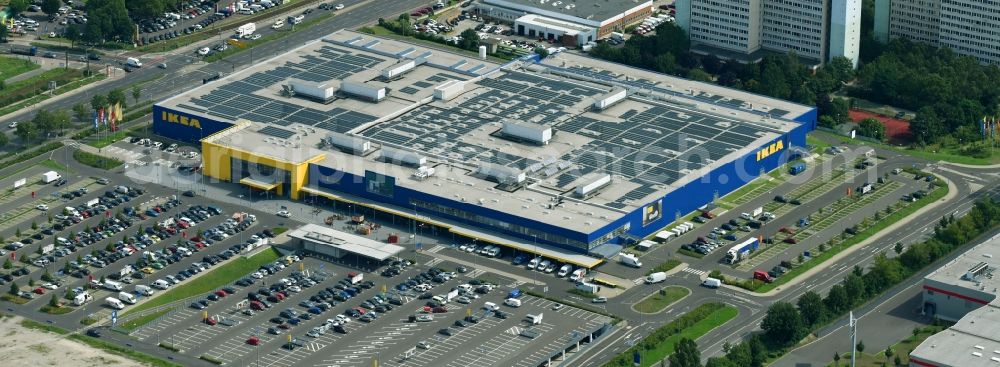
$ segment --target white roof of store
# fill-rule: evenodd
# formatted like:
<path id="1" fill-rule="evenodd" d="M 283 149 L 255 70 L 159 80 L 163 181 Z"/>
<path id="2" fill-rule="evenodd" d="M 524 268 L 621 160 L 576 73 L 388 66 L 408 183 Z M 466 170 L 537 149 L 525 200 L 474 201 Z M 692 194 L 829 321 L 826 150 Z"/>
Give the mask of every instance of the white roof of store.
<path id="1" fill-rule="evenodd" d="M 302 226 L 290 232 L 289 236 L 293 238 L 309 241 L 317 244 L 330 246 L 340 250 L 376 259 L 381 261 L 397 255 L 405 250 L 403 247 L 377 241 L 364 237 L 340 231 L 319 225 L 310 223 Z"/>

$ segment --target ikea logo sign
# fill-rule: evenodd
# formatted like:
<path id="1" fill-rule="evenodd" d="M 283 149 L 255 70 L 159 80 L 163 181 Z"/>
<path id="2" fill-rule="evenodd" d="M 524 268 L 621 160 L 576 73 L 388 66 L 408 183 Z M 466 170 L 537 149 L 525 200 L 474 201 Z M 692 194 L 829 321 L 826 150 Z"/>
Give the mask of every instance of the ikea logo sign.
<path id="1" fill-rule="evenodd" d="M 200 129 L 202 128 L 199 120 L 194 118 L 190 118 L 186 116 L 181 115 L 164 111 L 161 111 L 161 116 L 162 120 L 166 122 L 175 123 L 195 128 Z"/>
<path id="2" fill-rule="evenodd" d="M 756 152 L 756 160 L 759 161 L 771 155 L 779 152 L 783 150 L 784 146 L 783 141 L 779 140 L 761 149 Z"/>

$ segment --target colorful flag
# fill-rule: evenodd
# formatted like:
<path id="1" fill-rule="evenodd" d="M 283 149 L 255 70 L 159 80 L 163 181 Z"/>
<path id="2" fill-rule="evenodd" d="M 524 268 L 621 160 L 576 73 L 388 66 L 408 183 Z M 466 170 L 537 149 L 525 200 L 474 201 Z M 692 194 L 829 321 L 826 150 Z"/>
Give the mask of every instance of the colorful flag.
<path id="1" fill-rule="evenodd" d="M 981 135 L 983 137 L 985 137 L 986 125 L 987 120 L 985 116 L 984 117 L 981 121 L 981 127 L 980 125 Z"/>
<path id="2" fill-rule="evenodd" d="M 98 111 L 98 117 L 99 121 L 106 124 L 105 112 L 104 108 L 100 108 Z"/>
<path id="3" fill-rule="evenodd" d="M 98 116 L 96 111 L 93 111 L 92 114 L 93 123 L 95 130 L 99 129 L 98 120 Z"/>

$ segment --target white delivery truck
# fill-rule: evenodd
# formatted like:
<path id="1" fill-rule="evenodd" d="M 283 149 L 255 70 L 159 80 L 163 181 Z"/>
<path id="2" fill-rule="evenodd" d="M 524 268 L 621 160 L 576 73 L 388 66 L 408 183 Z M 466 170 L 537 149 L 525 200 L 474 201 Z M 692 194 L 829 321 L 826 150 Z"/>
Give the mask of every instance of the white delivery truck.
<path id="1" fill-rule="evenodd" d="M 511 307 L 520 307 L 522 303 L 520 299 L 514 298 L 509 298 L 505 299 L 504 304 Z"/>
<path id="2" fill-rule="evenodd" d="M 720 287 L 722 283 L 719 279 L 712 278 L 708 278 L 703 281 L 702 285 L 708 288 L 716 288 Z"/>
<path id="3" fill-rule="evenodd" d="M 118 297 L 118 299 L 128 304 L 134 304 L 138 301 L 137 300 L 136 296 L 130 293 L 126 292 L 119 292 Z"/>
<path id="4" fill-rule="evenodd" d="M 155 291 L 150 286 L 142 285 L 136 285 L 135 288 L 135 292 L 138 294 L 145 296 L 151 296 Z"/>
<path id="5" fill-rule="evenodd" d="M 633 267 L 638 268 L 642 266 L 642 263 L 636 255 L 623 252 L 619 254 L 619 260 L 622 264 Z"/>
<path id="6" fill-rule="evenodd" d="M 80 306 L 87 302 L 91 301 L 92 300 L 92 296 L 88 293 L 86 292 L 82 292 L 84 293 L 77 294 L 74 298 L 72 303 L 76 306 Z"/>
<path id="7" fill-rule="evenodd" d="M 169 283 L 165 280 L 161 279 L 158 279 L 152 283 L 151 286 L 158 289 L 165 290 L 169 287 Z"/>
<path id="8" fill-rule="evenodd" d="M 525 319 L 529 324 L 533 325 L 537 325 L 541 324 L 543 317 L 543 313 L 538 313 L 540 314 L 527 314 Z"/>
<path id="9" fill-rule="evenodd" d="M 665 281 L 667 274 L 664 272 L 657 272 L 651 274 L 647 276 L 645 280 L 646 284 L 652 284 L 659 283 Z"/>
<path id="10" fill-rule="evenodd" d="M 115 282 L 110 280 L 106 280 L 103 284 L 103 287 L 109 290 L 116 291 L 121 291 L 123 288 L 121 284 L 122 283 Z"/>
<path id="11" fill-rule="evenodd" d="M 125 304 L 120 300 L 114 297 L 108 297 L 104 300 L 108 306 L 117 310 L 121 310 L 125 308 Z"/>
<path id="12" fill-rule="evenodd" d="M 132 67 L 138 68 L 142 67 L 142 63 L 136 58 L 130 57 L 126 59 L 126 65 Z"/>
<path id="13" fill-rule="evenodd" d="M 46 184 L 51 183 L 61 178 L 62 178 L 60 174 L 55 171 L 49 171 L 42 174 L 42 182 Z"/>
<path id="14" fill-rule="evenodd" d="M 256 29 L 255 23 L 247 23 L 237 28 L 235 33 L 237 37 L 242 38 L 250 35 L 254 33 Z"/>

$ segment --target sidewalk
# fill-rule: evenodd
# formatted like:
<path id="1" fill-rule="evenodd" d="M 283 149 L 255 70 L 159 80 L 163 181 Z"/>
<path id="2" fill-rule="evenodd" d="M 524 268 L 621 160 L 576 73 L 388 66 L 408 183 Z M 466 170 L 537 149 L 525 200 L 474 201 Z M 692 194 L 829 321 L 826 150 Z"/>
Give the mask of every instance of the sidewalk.
<path id="1" fill-rule="evenodd" d="M 36 110 L 67 98 L 75 98 L 82 92 L 99 87 L 109 82 L 123 78 L 126 73 L 124 71 L 116 72 L 102 80 L 91 83 L 77 88 L 65 93 L 51 97 L 37 104 L 26 106 L 20 109 L 5 115 L 0 115 L 0 119 L 12 118 L 13 115 L 22 113 L 26 110 L 31 109 Z"/>

